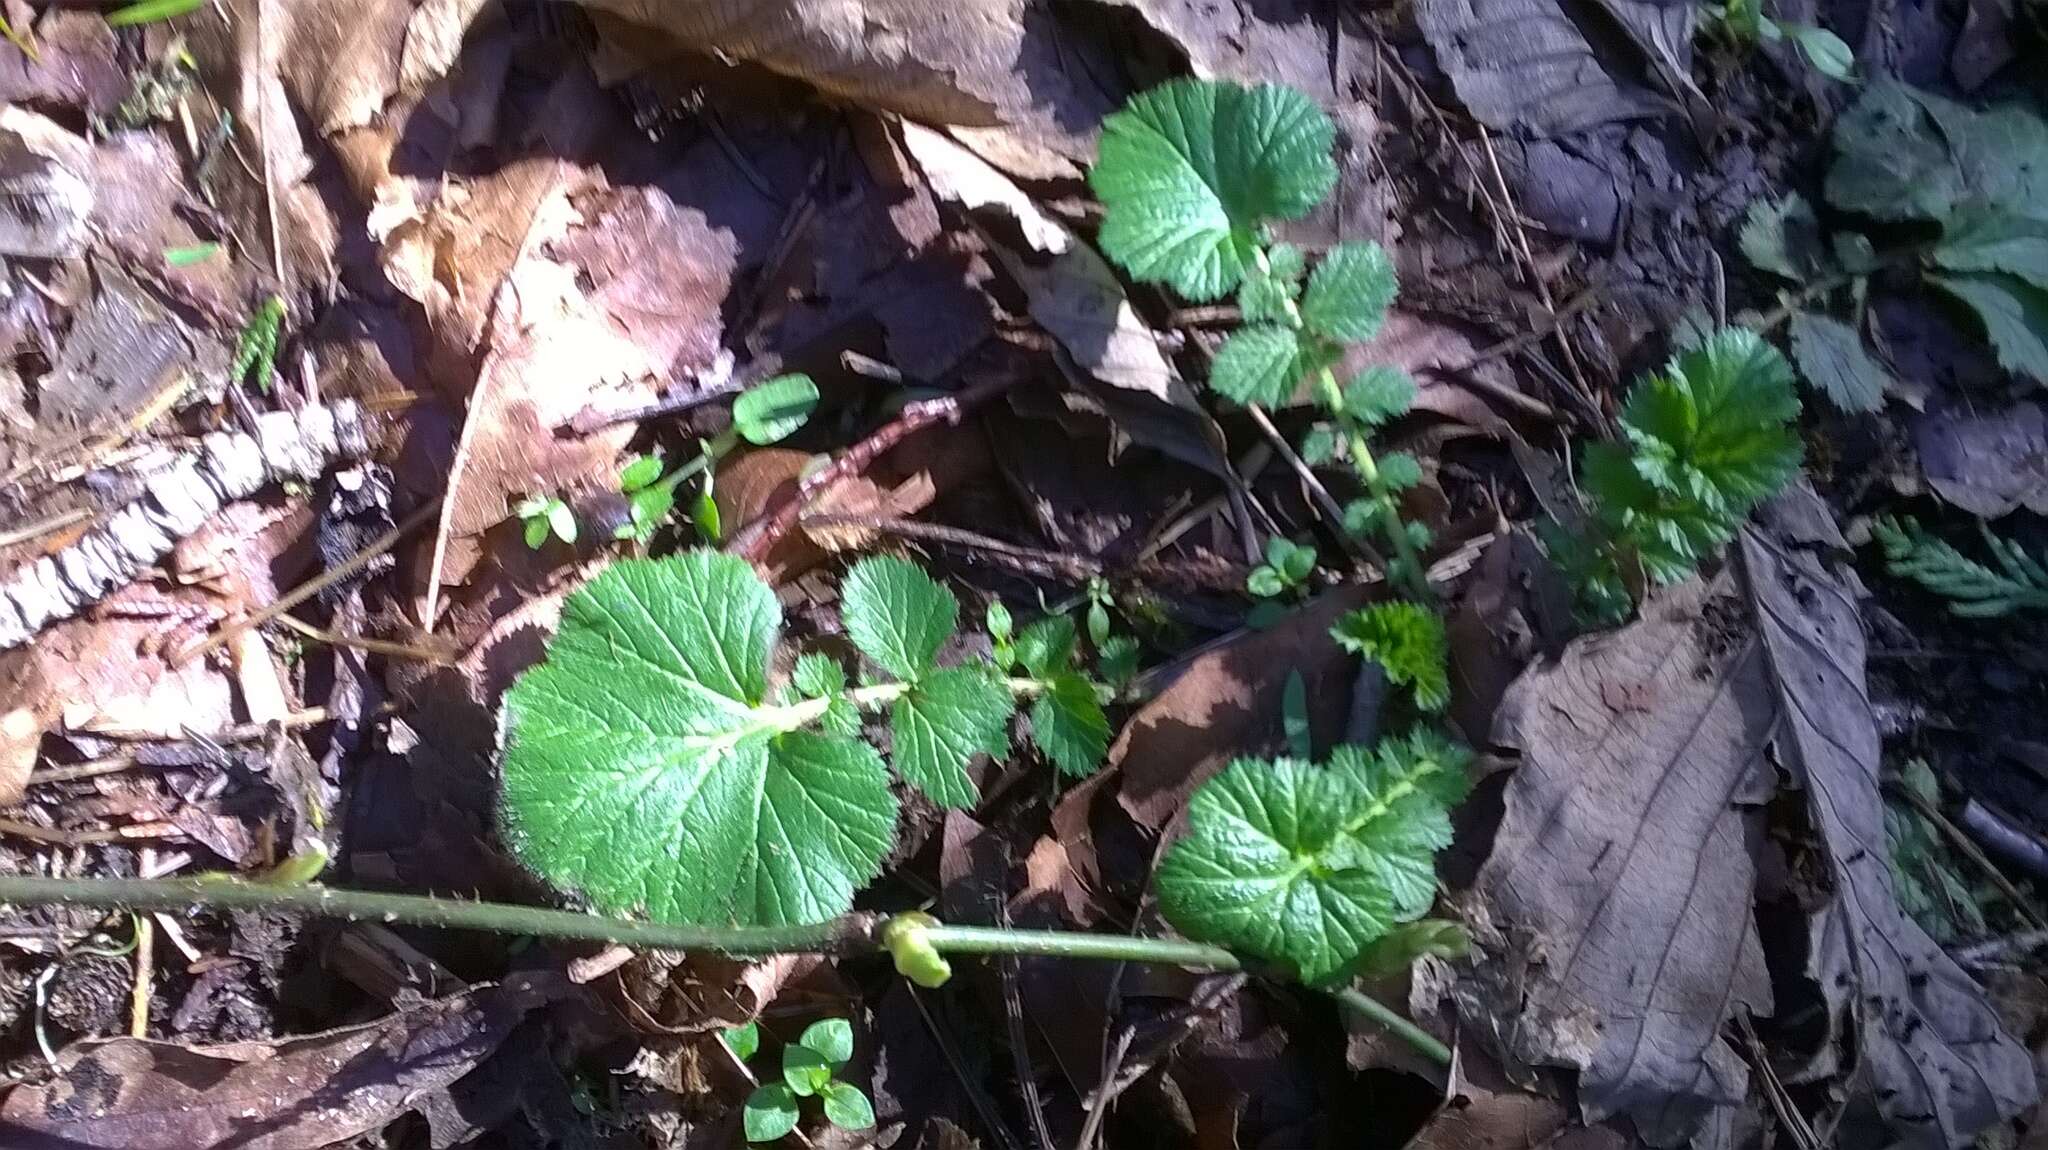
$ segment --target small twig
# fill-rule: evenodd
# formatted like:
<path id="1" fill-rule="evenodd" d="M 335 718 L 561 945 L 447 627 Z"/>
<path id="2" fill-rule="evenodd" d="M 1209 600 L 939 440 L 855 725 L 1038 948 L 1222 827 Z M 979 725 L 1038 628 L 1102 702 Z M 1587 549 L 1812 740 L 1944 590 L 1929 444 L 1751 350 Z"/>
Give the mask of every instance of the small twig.
<path id="1" fill-rule="evenodd" d="M 1952 958 L 1965 967 L 1984 967 L 2014 954 L 2029 952 L 2048 946 L 2048 929 L 2035 929 L 1983 942 L 1949 952 Z"/>
<path id="2" fill-rule="evenodd" d="M 1981 870 L 1996 889 L 2010 901 L 2019 915 L 2035 928 L 2048 928 L 2048 922 L 2019 889 L 1983 851 L 1972 837 L 1923 796 L 1893 781 L 1887 781 L 1885 787 L 1891 794 L 1905 802 L 1921 816 L 1941 830 L 1956 850 Z"/>
<path id="3" fill-rule="evenodd" d="M 260 611 L 227 624 L 209 638 L 173 656 L 170 661 L 173 666 L 178 666 L 227 642 L 250 628 L 270 622 L 324 589 L 350 576 L 390 549 L 406 534 L 433 519 L 442 502 L 436 499 L 423 505 L 405 520 L 373 541 L 355 555 L 311 578 Z"/>
<path id="4" fill-rule="evenodd" d="M 1747 1015 L 1737 1012 L 1736 1019 L 1749 1052 L 1749 1060 L 1762 1079 L 1768 1101 L 1779 1120 L 1792 1135 L 1800 1150 L 1820 1150 L 1821 1143 L 1804 1114 L 1800 1112 L 1775 1070 Z"/>
<path id="5" fill-rule="evenodd" d="M 62 530 L 93 518 L 93 512 L 85 508 L 77 508 L 57 513 L 40 520 L 0 533 L 0 548 L 11 547 Z"/>
<path id="6" fill-rule="evenodd" d="M 758 565 L 763 562 L 771 549 L 797 525 L 805 509 L 831 489 L 865 471 L 872 462 L 912 434 L 940 423 L 955 423 L 983 403 L 1003 393 L 1021 381 L 1019 373 L 1007 372 L 969 387 L 957 394 L 909 404 L 897 417 L 802 481 L 795 492 L 735 533 L 726 549 Z"/>
<path id="7" fill-rule="evenodd" d="M 137 913 L 133 916 L 134 932 L 134 971 L 130 1007 L 130 1035 L 138 1039 L 147 1037 L 153 981 L 154 924 L 150 915 Z M 143 870 L 154 866 L 154 848 L 144 847 L 139 853 L 139 860 Z"/>
<path id="8" fill-rule="evenodd" d="M 983 1125 L 999 1139 L 1008 1150 L 1023 1150 L 1021 1143 L 996 1112 L 991 1100 L 975 1078 L 967 1073 L 964 1062 L 951 1036 L 938 1022 L 925 1002 L 922 992 L 916 986 L 908 986 L 907 990 L 927 1029 Z"/>
<path id="9" fill-rule="evenodd" d="M 1083 1125 L 1075 1143 L 1076 1150 L 1089 1150 L 1097 1144 L 1102 1123 L 1109 1106 L 1127 1085 L 1121 1086 L 1114 1092 L 1108 1091 L 1109 1083 L 1119 1080 L 1121 1068 L 1135 1040 L 1135 1028 L 1125 1027 L 1119 1034 L 1104 1060 L 1102 1078 L 1094 1097 L 1090 1099 Z"/>
<path id="10" fill-rule="evenodd" d="M 340 634 L 313 626 L 287 613 L 276 615 L 274 621 L 297 634 L 325 645 L 353 649 L 400 659 L 425 663 L 436 666 L 453 666 L 455 660 L 442 653 L 401 643 L 366 637 Z"/>

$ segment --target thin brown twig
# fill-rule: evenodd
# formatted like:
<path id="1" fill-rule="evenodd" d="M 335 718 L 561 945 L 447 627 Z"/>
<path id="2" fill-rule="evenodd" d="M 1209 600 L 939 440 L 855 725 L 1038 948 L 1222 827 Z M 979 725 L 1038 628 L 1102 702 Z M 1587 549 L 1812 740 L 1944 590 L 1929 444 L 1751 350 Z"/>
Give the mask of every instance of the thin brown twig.
<path id="1" fill-rule="evenodd" d="M 942 423 L 956 423 L 981 404 L 1007 391 L 1022 379 L 1017 372 L 1005 372 L 954 394 L 907 405 L 896 418 L 835 458 L 832 463 L 802 480 L 796 491 L 737 531 L 725 550 L 758 565 L 764 561 L 769 551 L 799 523 L 805 508 L 842 483 L 864 472 L 872 462 L 917 431 Z"/>
<path id="2" fill-rule="evenodd" d="M 456 661 L 446 654 L 401 643 L 361 636 L 341 634 L 317 627 L 300 620 L 288 613 L 276 615 L 274 621 L 301 636 L 329 646 L 348 648 L 399 659 L 426 663 L 435 666 L 452 666 Z"/>
<path id="3" fill-rule="evenodd" d="M 2011 902 L 2018 914 L 2034 928 L 2048 928 L 2048 919 L 1983 851 L 1972 837 L 1923 796 L 1895 782 L 1887 781 L 1885 787 L 1894 796 L 1905 802 L 1924 818 L 1937 827 L 1962 855 L 1981 870 L 1998 891 Z"/>
<path id="4" fill-rule="evenodd" d="M 178 666 L 227 642 L 249 628 L 265 624 L 282 615 L 296 605 L 366 566 L 378 556 L 388 551 L 405 535 L 433 518 L 441 505 L 441 500 L 435 499 L 423 505 L 404 520 L 345 561 L 314 576 L 260 611 L 229 623 L 207 639 L 173 656 L 170 661 L 173 666 Z"/>
<path id="5" fill-rule="evenodd" d="M 981 1122 L 1009 1150 L 1025 1150 L 1015 1135 L 998 1115 L 992 1102 L 976 1080 L 967 1074 L 964 1063 L 950 1033 L 939 1025 L 925 1001 L 923 992 L 917 986 L 906 983 L 905 988 L 949 1067 L 953 1072 Z"/>

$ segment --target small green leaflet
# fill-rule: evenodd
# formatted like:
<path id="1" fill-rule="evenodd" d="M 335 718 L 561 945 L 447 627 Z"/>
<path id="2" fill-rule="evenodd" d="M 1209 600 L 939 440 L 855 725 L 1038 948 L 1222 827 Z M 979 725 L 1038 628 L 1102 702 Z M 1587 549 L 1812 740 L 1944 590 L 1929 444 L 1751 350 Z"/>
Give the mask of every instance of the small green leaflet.
<path id="1" fill-rule="evenodd" d="M 1780 490 L 1798 468 L 1802 446 L 1789 424 L 1800 412 L 1790 367 L 1781 354 L 1748 329 L 1730 327 L 1714 334 L 1704 344 L 1678 354 L 1661 374 L 1653 375 L 1632 391 L 1621 419 L 1634 451 L 1635 469 L 1652 486 L 1677 497 L 1698 499 L 1712 508 L 1741 509 L 1741 518 L 1754 503 Z"/>
<path id="2" fill-rule="evenodd" d="M 1846 323 L 1818 313 L 1794 311 L 1789 322 L 1789 344 L 1793 360 L 1797 363 L 1803 376 L 1822 391 L 1839 410 L 1852 413 L 1869 412 L 1882 409 L 1890 375 L 1866 352 L 1860 334 Z"/>
<path id="3" fill-rule="evenodd" d="M 874 1127 L 876 1120 L 872 1105 L 866 1094 L 857 1087 L 845 1082 L 835 1081 L 826 1085 L 820 1092 L 826 1118 L 834 1127 L 849 1131 L 865 1130 Z"/>
<path id="4" fill-rule="evenodd" d="M 1294 329 L 1275 325 L 1254 325 L 1241 328 L 1226 340 L 1211 366 L 1210 383 L 1213 389 L 1242 406 L 1283 407 L 1292 401 L 1302 377 L 1332 362 L 1329 353 L 1304 341 Z"/>
<path id="5" fill-rule="evenodd" d="M 1341 978 L 1396 924 L 1424 913 L 1433 889 L 1433 853 L 1449 842 L 1448 808 L 1465 790 L 1464 759 L 1451 754 L 1419 754 L 1407 740 L 1389 740 L 1378 752 L 1342 747 L 1326 769 L 1298 760 L 1238 760 L 1199 789 L 1189 806 L 1189 834 L 1171 849 L 1156 874 L 1162 912 L 1181 933 L 1292 967 L 1303 981 L 1315 986 Z"/>
<path id="6" fill-rule="evenodd" d="M 133 26 L 167 20 L 193 12 L 204 6 L 207 0 L 141 0 L 106 14 L 106 24 L 115 27 Z"/>
<path id="7" fill-rule="evenodd" d="M 660 921 L 782 924 L 820 921 L 846 909 L 855 891 L 876 873 L 894 838 L 896 806 L 880 756 L 863 742 L 798 730 L 783 733 L 763 702 L 769 657 L 780 623 L 780 608 L 769 590 L 738 557 L 698 551 L 660 560 L 620 560 L 570 597 L 546 662 L 525 673 L 506 695 L 501 733 L 504 832 L 520 858 L 547 880 L 582 893 L 607 912 L 642 911 Z"/>
<path id="8" fill-rule="evenodd" d="M 1030 711 L 1033 740 L 1061 772 L 1079 778 L 1093 773 L 1106 753 L 1111 735 L 1110 725 L 1092 683 L 1075 672 L 1063 672 L 1047 678 Z"/>
<path id="9" fill-rule="evenodd" d="M 2010 371 L 2048 382 L 2048 290 L 2038 288 L 2016 275 L 1986 272 L 1927 276 L 1929 282 L 1965 304 L 1977 315 L 2001 365 Z"/>
<path id="10" fill-rule="evenodd" d="M 969 666 L 932 672 L 893 704 L 891 711 L 894 764 L 900 775 L 945 807 L 965 808 L 972 805 L 978 795 L 966 768 L 978 753 L 1000 760 L 1008 750 L 1008 723 L 1016 705 L 1010 690 L 985 671 Z"/>
<path id="11" fill-rule="evenodd" d="M 1930 254 L 1935 264 L 1954 271 L 2006 273 L 2023 279 L 2036 288 L 2048 290 L 2048 218 L 2036 218 L 2001 209 L 1972 205 L 1960 209 L 1943 223 L 1943 237 Z M 2039 210 L 2048 214 L 2048 204 L 2042 204 Z"/>
<path id="12" fill-rule="evenodd" d="M 759 1022 L 749 1022 L 744 1025 L 727 1029 L 722 1033 L 721 1038 L 739 1061 L 744 1062 L 750 1060 L 759 1049 L 760 1041 Z"/>
<path id="13" fill-rule="evenodd" d="M 840 1069 L 852 1059 L 854 1038 L 850 1021 L 843 1018 L 826 1018 L 810 1024 L 799 1037 L 798 1044 L 816 1053 L 833 1072 Z"/>
<path id="14" fill-rule="evenodd" d="M 951 593 L 918 566 L 892 556 L 875 556 L 856 562 L 841 585 L 842 613 L 848 637 L 862 654 L 896 677 L 913 682 L 934 666 L 939 647 L 953 634 L 958 620 L 958 603 Z"/>
<path id="15" fill-rule="evenodd" d="M 1375 338 L 1397 291 L 1397 279 L 1391 260 L 1377 243 L 1342 243 L 1330 251 L 1312 274 L 1301 302 L 1301 316 L 1309 330 L 1327 339 L 1363 343 Z"/>
<path id="16" fill-rule="evenodd" d="M 168 248 L 164 250 L 163 255 L 166 265 L 173 268 L 181 268 L 193 266 L 215 258 L 224 250 L 219 243 L 207 242 L 193 245 Z"/>
<path id="17" fill-rule="evenodd" d="M 1848 81 L 1854 78 L 1855 57 L 1853 51 L 1838 35 L 1827 29 L 1811 25 L 1781 22 L 1780 27 L 1785 35 L 1790 36 L 1817 71 L 1837 81 Z"/>
<path id="18" fill-rule="evenodd" d="M 1225 83 L 1179 78 L 1141 94 L 1104 121 L 1098 161 L 1090 171 L 1090 184 L 1108 211 L 1098 238 L 1103 253 L 1141 281 L 1166 283 L 1192 302 L 1216 301 L 1234 290 L 1254 263 L 1260 227 L 1267 220 L 1297 218 L 1326 198 L 1338 175 L 1330 153 L 1335 131 L 1327 116 L 1296 89 L 1268 84 L 1247 88 Z"/>
<path id="19" fill-rule="evenodd" d="M 1391 682 L 1411 689 L 1417 706 L 1426 711 L 1439 711 L 1449 703 L 1448 645 L 1442 617 L 1434 611 L 1411 602 L 1401 601 L 1375 604 L 1344 614 L 1330 631 L 1333 638 L 1348 651 L 1380 664 Z"/>
<path id="20" fill-rule="evenodd" d="M 802 427 L 815 409 L 819 396 L 815 382 L 807 374 L 793 373 L 772 378 L 746 390 L 733 404 L 734 427 L 744 439 L 757 446 L 769 445 L 780 441 Z"/>
<path id="21" fill-rule="evenodd" d="M 269 394 L 274 366 L 274 356 L 286 310 L 283 298 L 272 294 L 259 305 L 240 335 L 236 353 L 230 369 L 231 383 L 252 382 L 264 394 Z"/>
<path id="22" fill-rule="evenodd" d="M 647 454 L 638 456 L 620 472 L 618 480 L 620 491 L 625 494 L 632 494 L 650 486 L 662 477 L 664 465 L 660 455 Z"/>
<path id="23" fill-rule="evenodd" d="M 785 1083 L 772 1083 L 756 1089 L 745 1102 L 743 1112 L 743 1126 L 746 1139 L 750 1142 L 769 1142 L 782 1138 L 796 1127 L 800 1114 L 797 1098 Z"/>
<path id="24" fill-rule="evenodd" d="M 1377 426 L 1406 413 L 1412 407 L 1416 394 L 1416 384 L 1406 372 L 1388 365 L 1375 365 L 1365 369 L 1348 384 L 1342 393 L 1345 413 L 1368 426 Z"/>
<path id="25" fill-rule="evenodd" d="M 1034 677 L 1045 678 L 1068 668 L 1072 663 L 1077 639 L 1074 622 L 1069 615 L 1051 615 L 1038 620 L 1027 626 L 1017 638 L 1014 648 L 1017 662 Z"/>

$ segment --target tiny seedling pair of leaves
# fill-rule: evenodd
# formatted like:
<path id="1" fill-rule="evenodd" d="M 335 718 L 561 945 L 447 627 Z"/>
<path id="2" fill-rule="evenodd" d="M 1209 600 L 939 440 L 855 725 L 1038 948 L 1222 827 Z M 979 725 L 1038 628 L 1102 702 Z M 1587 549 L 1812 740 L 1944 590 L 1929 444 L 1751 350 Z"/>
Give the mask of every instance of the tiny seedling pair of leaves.
<path id="1" fill-rule="evenodd" d="M 560 497 L 528 497 L 514 506 L 514 515 L 522 521 L 524 540 L 529 549 L 538 550 L 551 535 L 566 544 L 574 545 L 579 535 L 579 524 L 573 509 Z"/>
<path id="2" fill-rule="evenodd" d="M 1633 388 L 1621 418 L 1626 443 L 1595 443 L 1586 449 L 1579 484 L 1593 501 L 1585 532 L 1575 537 L 1556 529 L 1549 533 L 1554 555 L 1578 587 L 1588 615 L 1609 623 L 1623 617 L 1647 584 L 1677 583 L 1731 538 L 1756 505 L 1781 490 L 1797 474 L 1802 452 L 1792 424 L 1800 410 L 1791 368 L 1782 355 L 1748 329 L 1730 328 L 1713 333 Z"/>
<path id="3" fill-rule="evenodd" d="M 1254 568 L 1247 578 L 1247 588 L 1252 595 L 1262 598 L 1275 598 L 1297 588 L 1306 590 L 1306 581 L 1316 566 L 1317 552 L 1314 546 L 1299 544 L 1278 535 L 1268 538 L 1265 548 L 1265 562 Z"/>
<path id="4" fill-rule="evenodd" d="M 1907 241 L 1888 262 L 1875 257 L 1876 245 L 1860 232 L 1838 233 L 1824 257 L 1813 247 L 1802 260 L 1780 259 L 1798 241 L 1755 210 L 1744 232 L 1744 249 L 1758 266 L 1801 283 L 1825 275 L 1860 277 L 1883 263 L 1900 264 L 1899 253 L 1918 264 L 1924 282 L 1958 302 L 1975 316 L 2004 368 L 2048 383 L 2048 121 L 2016 103 L 1980 111 L 1891 80 L 1874 82 L 1836 122 L 1825 189 L 1830 206 L 1868 221 L 1868 231 L 1900 233 Z M 1787 227 L 1805 227 L 1812 219 L 1811 209 L 1788 210 L 1776 217 Z M 1829 346 L 1810 330 L 1807 342 L 1848 364 L 1840 339 Z M 1807 371 L 1823 387 L 1831 386 L 1824 367 Z"/>
<path id="5" fill-rule="evenodd" d="M 942 805 L 962 806 L 976 799 L 967 769 L 975 754 L 1004 755 L 1015 694 L 1034 694 L 1033 740 L 1061 769 L 1083 774 L 1097 764 L 1109 732 L 1091 685 L 1050 653 L 1027 662 L 1036 678 L 1007 680 L 986 662 L 941 668 L 936 655 L 953 633 L 959 607 L 951 593 L 910 562 L 877 556 L 855 564 L 841 587 L 842 616 L 854 647 L 895 681 L 850 688 L 843 667 L 815 653 L 796 661 L 790 691 L 772 691 L 768 673 L 782 618 L 775 596 L 743 559 L 704 550 L 664 558 L 620 560 L 569 597 L 545 661 L 522 676 L 508 692 L 501 717 L 502 818 L 509 844 L 533 871 L 608 912 L 640 911 L 661 922 L 775 924 L 818 922 L 845 911 L 859 888 L 876 874 L 894 839 L 898 807 L 881 754 L 859 737 L 859 709 L 889 708 L 895 770 Z"/>
<path id="6" fill-rule="evenodd" d="M 1738 46 L 1749 47 L 1761 42 L 1778 43 L 1789 39 L 1818 71 L 1832 79 L 1845 82 L 1854 78 L 1854 51 L 1833 32 L 1817 26 L 1775 19 L 1763 13 L 1760 0 L 1730 0 L 1726 5 L 1707 5 L 1706 10 Z"/>
<path id="7" fill-rule="evenodd" d="M 801 1116 L 800 1099 L 807 1097 L 819 1097 L 827 1122 L 848 1132 L 873 1128 L 875 1121 L 873 1106 L 863 1090 L 836 1077 L 853 1056 L 853 1030 L 847 1019 L 827 1018 L 808 1026 L 796 1042 L 783 1047 L 782 1081 L 762 1085 L 749 1096 L 743 1108 L 743 1127 L 748 1142 L 769 1142 L 783 1137 L 795 1128 Z M 757 1022 L 727 1031 L 721 1038 L 741 1062 L 750 1061 L 759 1048 L 760 1038 Z"/>
<path id="8" fill-rule="evenodd" d="M 1187 835 L 1172 846 L 1155 876 L 1163 914 L 1180 933 L 1286 967 L 1309 985 L 1328 985 L 1376 963 L 1375 943 L 1410 951 L 1418 941 L 1396 930 L 1425 914 L 1435 897 L 1434 853 L 1452 841 L 1448 810 L 1466 794 L 1468 752 L 1431 732 L 1384 740 L 1375 748 L 1339 746 L 1322 766 L 1297 759 L 1238 760 L 1201 787 L 1190 802 Z"/>

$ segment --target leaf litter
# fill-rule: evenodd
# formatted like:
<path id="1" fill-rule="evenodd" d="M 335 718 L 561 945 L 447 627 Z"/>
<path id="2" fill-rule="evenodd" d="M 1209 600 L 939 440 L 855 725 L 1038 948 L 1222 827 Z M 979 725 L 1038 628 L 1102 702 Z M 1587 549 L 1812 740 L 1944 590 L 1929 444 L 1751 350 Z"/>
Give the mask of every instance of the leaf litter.
<path id="1" fill-rule="evenodd" d="M 599 0 L 548 15 L 461 0 L 356 5 L 298 1 L 193 11 L 127 31 L 83 10 L 6 13 L 44 57 L 5 62 L 1 422 L 8 436 L 7 569 L 110 585 L 2 663 L 0 872 L 261 872 L 314 842 L 357 884 L 546 900 L 494 831 L 493 708 L 569 611 L 571 631 L 623 573 L 603 518 L 631 458 L 682 460 L 725 429 L 734 390 L 792 369 L 816 376 L 818 408 L 790 438 L 720 463 L 698 494 L 772 584 L 716 603 L 772 605 L 788 636 L 867 691 L 887 672 L 907 693 L 865 724 L 887 750 L 861 778 L 904 824 L 840 858 L 690 823 L 671 842 L 718 879 L 690 893 L 572 816 L 552 832 L 598 905 L 667 906 L 729 884 L 799 920 L 842 906 L 869 875 L 878 905 L 939 900 L 956 920 L 1156 934 L 1189 918 L 1172 873 L 1215 856 L 1217 777 L 1232 760 L 1293 753 L 1383 786 L 1354 743 L 1440 707 L 1484 754 L 1435 881 L 1406 854 L 1369 845 L 1404 913 L 1436 901 L 1471 935 L 1372 988 L 1460 1052 L 1446 1108 L 1432 1069 L 1279 984 L 1041 959 L 957 963 L 969 994 L 916 993 L 855 961 L 597 956 L 410 931 L 395 944 L 468 971 L 611 970 L 586 988 L 413 997 L 373 978 L 303 998 L 335 933 L 208 914 L 154 916 L 140 952 L 115 955 L 130 919 L 11 913 L 0 956 L 0 1011 L 25 1054 L 48 1040 L 54 1068 L 6 1090 L 0 1120 L 29 1144 L 320 1146 L 426 1126 L 433 1145 L 513 1130 L 574 1145 L 626 1126 L 660 1146 L 740 1137 L 746 1073 L 691 1036 L 751 1020 L 782 1045 L 835 1016 L 880 1050 L 846 1065 L 908 1145 L 1425 1145 L 1748 1145 L 1758 1126 L 1951 1147 L 2016 1118 L 2036 1096 L 2026 1056 L 1975 981 L 1901 909 L 1888 862 L 1864 646 L 1970 628 L 1845 575 L 1843 526 L 1922 486 L 2038 554 L 2028 376 L 2037 374 L 2038 187 L 2006 158 L 2039 150 L 2038 121 L 1999 102 L 2017 21 L 1974 4 L 1954 78 L 1984 106 L 1878 79 L 1836 120 L 1763 111 L 1811 90 L 1692 37 L 1693 11 L 1628 4 L 1422 8 L 1413 29 L 1304 5 L 732 4 Z M 1373 671 L 1398 635 L 1330 625 L 1370 598 L 1324 504 L 1355 497 L 1347 469 L 1311 462 L 1290 359 L 1258 392 L 1277 399 L 1269 431 L 1207 393 L 1233 308 L 1179 307 L 1113 268 L 1145 243 L 1087 199 L 1105 115 L 1181 71 L 1296 87 L 1333 118 L 1336 196 L 1279 233 L 1322 265 L 1301 305 L 1349 340 L 1340 379 L 1388 364 L 1419 377 L 1414 409 L 1385 432 L 1427 466 L 1407 512 L 1438 530 L 1443 656 Z M 1804 422 L 1806 457 L 1823 493 L 1776 501 L 1694 580 L 1656 591 L 1622 564 L 1633 621 L 1562 646 L 1559 577 L 1519 522 L 1567 502 L 1530 470 L 1567 476 L 1636 364 L 1661 359 L 1666 319 L 1711 306 L 1708 249 L 1736 306 L 1784 304 L 1782 347 L 1839 410 Z M 330 568 L 368 544 L 322 471 L 221 491 L 223 539 L 96 575 L 70 560 L 119 507 L 163 493 L 199 438 L 307 419 L 332 401 L 362 401 L 379 524 L 439 520 L 276 623 L 225 633 L 292 590 L 291 540 Z M 992 601 L 1014 613 L 1045 693 L 1018 708 L 965 670 L 1001 645 L 979 622 Z M 1246 575 L 1272 539 L 1312 556 L 1300 609 L 1243 631 Z M 1986 699 L 1916 681 L 1941 729 L 1907 728 L 1943 796 Z M 1403 296 L 1375 332 L 1316 302 L 1377 241 Z M 272 391 L 220 384 L 249 315 L 283 300 Z M 733 700 L 821 698 L 840 688 L 783 652 L 750 664 Z M 1923 259 L 1868 280 L 1848 234 L 1932 228 Z M 579 520 L 574 544 L 526 547 L 513 508 L 548 499 Z M 1130 649 L 1145 670 L 1111 694 L 1079 677 Z M 823 779 L 829 748 L 787 735 L 771 754 Z M 611 707 L 615 648 L 593 649 L 587 707 Z M 1225 265 L 1251 250 L 1228 203 L 1208 250 Z M 874 552 L 905 552 L 930 574 L 873 587 Z M 1943 298 L 1946 291 L 1966 353 L 1920 335 Z M 142 1011 L 78 1009 L 73 987 L 103 983 Z M 1319 971 L 1334 958 L 1255 939 L 1238 944 Z M 678 516 L 652 536 L 660 553 L 711 529 Z M 232 664 L 180 658 L 208 633 L 230 641 Z M 818 881 L 779 886 L 778 851 L 804 856 Z M 1786 304 L 1732 255 L 1811 294 Z M 1275 183 L 1236 207 L 1300 207 Z M 1278 866 L 1276 889 L 1336 891 Z M 1885 399 L 1927 408 L 1895 426 Z"/>

